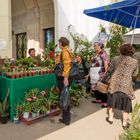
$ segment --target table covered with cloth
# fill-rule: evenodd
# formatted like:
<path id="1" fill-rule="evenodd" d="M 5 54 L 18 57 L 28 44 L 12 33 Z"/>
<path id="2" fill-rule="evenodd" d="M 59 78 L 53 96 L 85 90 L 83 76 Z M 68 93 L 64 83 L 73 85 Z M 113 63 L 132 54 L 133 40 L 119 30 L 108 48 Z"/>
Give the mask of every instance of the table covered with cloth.
<path id="1" fill-rule="evenodd" d="M 55 75 L 53 74 L 45 74 L 47 75 L 42 75 L 27 77 L 22 78 L 12 79 L 2 76 L 0 78 L 0 99 L 3 100 L 8 92 L 8 89 L 10 93 L 9 97 L 10 103 L 9 113 L 10 111 L 10 120 L 13 120 L 14 114 L 14 109 L 16 104 L 20 101 L 22 102 L 24 99 L 26 92 L 34 88 L 39 88 L 37 89 L 43 90 L 47 88 L 49 88 L 57 85 Z"/>

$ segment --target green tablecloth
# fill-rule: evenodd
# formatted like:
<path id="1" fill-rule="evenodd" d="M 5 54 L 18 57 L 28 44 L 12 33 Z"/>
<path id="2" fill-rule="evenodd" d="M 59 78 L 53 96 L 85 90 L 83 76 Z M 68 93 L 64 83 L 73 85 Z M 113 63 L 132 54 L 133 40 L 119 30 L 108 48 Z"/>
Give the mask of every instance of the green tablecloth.
<path id="1" fill-rule="evenodd" d="M 14 107 L 17 102 L 22 101 L 23 101 L 24 97 L 26 93 L 27 92 L 32 89 L 35 88 L 39 88 L 37 89 L 44 90 L 45 88 L 49 88 L 54 85 L 56 86 L 56 79 L 54 74 L 45 74 L 47 75 L 42 75 L 30 77 L 19 78 L 17 79 L 12 79 L 4 77 L 0 77 L 0 99 L 3 100 L 6 95 L 8 91 L 9 88 L 10 90 L 10 119 L 13 120 L 14 114 Z"/>

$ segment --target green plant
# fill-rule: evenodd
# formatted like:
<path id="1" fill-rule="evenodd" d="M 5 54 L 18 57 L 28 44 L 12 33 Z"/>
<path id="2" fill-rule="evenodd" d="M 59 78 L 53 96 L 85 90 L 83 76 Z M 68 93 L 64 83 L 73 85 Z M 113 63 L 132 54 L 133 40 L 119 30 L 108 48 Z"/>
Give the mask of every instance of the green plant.
<path id="1" fill-rule="evenodd" d="M 47 102 L 48 110 L 52 109 L 51 108 L 51 106 L 56 105 L 58 101 L 58 92 L 59 92 L 57 88 L 54 86 L 50 88 L 47 98 Z"/>
<path id="2" fill-rule="evenodd" d="M 69 33 L 72 38 L 74 42 L 74 52 L 73 50 L 74 54 L 74 55 L 80 51 L 80 52 L 82 56 L 85 60 L 91 59 L 92 56 L 93 58 L 93 50 L 91 49 L 92 43 L 88 41 L 88 39 L 83 35 L 81 35 L 81 37 L 77 34 L 72 33 L 70 29 L 72 25 L 69 25 L 68 28 Z"/>
<path id="3" fill-rule="evenodd" d="M 106 28 L 101 25 L 100 26 L 100 32 L 106 33 Z"/>
<path id="4" fill-rule="evenodd" d="M 124 42 L 122 37 L 125 33 L 129 31 L 128 28 L 123 27 L 115 24 L 112 24 L 111 28 L 110 26 L 110 33 L 111 39 L 107 42 L 106 47 L 109 48 L 110 48 L 110 57 L 112 58 L 120 54 L 119 52 L 119 48 Z"/>
<path id="5" fill-rule="evenodd" d="M 47 46 L 47 47 L 50 51 L 54 51 L 56 47 L 56 46 L 53 41 L 52 41 L 48 43 Z"/>
<path id="6" fill-rule="evenodd" d="M 22 113 L 26 112 L 30 112 L 32 109 L 32 107 L 30 103 L 28 102 L 23 102 L 20 108 L 21 108 Z"/>
<path id="7" fill-rule="evenodd" d="M 140 77 L 140 66 L 138 72 L 137 77 Z"/>
<path id="8" fill-rule="evenodd" d="M 127 130 L 126 128 L 125 132 L 120 136 L 120 140 L 140 140 L 140 104 L 136 103 L 133 110 L 132 114 L 131 123 L 130 121 L 130 126 Z"/>
<path id="9" fill-rule="evenodd" d="M 22 106 L 18 103 L 17 103 L 14 108 L 15 117 L 19 117 L 21 115 L 22 111 Z"/>
<path id="10" fill-rule="evenodd" d="M 80 102 L 82 98 L 86 98 L 87 97 L 86 90 L 87 89 L 83 88 L 85 87 L 80 84 L 76 84 L 70 88 L 69 91 L 71 95 L 71 104 L 74 106 L 79 106 L 80 104 Z"/>
<path id="11" fill-rule="evenodd" d="M 6 116 L 8 114 L 9 104 L 9 98 L 10 90 L 8 88 L 8 92 L 6 96 L 2 102 L 0 102 L 0 113 L 2 117 Z"/>

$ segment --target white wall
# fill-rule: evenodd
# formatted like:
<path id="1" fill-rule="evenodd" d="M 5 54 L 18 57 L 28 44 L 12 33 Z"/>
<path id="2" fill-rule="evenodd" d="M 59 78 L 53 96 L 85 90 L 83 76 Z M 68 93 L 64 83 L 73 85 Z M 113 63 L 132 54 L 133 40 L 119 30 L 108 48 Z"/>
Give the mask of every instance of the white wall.
<path id="1" fill-rule="evenodd" d="M 97 38 L 96 38 L 99 31 L 99 25 L 104 22 L 101 22 L 103 21 L 90 17 L 89 17 L 82 13 L 84 9 L 94 8 L 97 7 L 110 3 L 110 0 L 54 0 L 55 6 L 55 24 L 56 32 L 55 36 L 56 42 L 60 36 L 65 36 L 69 38 L 69 39 L 71 38 L 67 30 L 68 25 L 73 25 L 74 29 L 73 31 L 77 33 L 83 34 L 87 37 L 89 41 L 94 40 L 92 39 L 97 40 Z"/>
<path id="2" fill-rule="evenodd" d="M 0 53 L 0 57 L 3 58 L 6 56 L 11 57 L 12 55 L 12 47 L 11 42 L 12 38 L 11 33 L 11 0 L 0 0 Z M 1 48 L 3 46 L 7 47 L 3 49 L 1 49 Z"/>

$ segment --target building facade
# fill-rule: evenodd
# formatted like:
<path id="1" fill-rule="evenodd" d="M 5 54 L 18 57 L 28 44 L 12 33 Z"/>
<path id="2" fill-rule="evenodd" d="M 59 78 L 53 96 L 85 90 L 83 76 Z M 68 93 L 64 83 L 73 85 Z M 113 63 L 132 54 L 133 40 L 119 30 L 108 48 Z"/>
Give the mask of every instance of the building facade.
<path id="1" fill-rule="evenodd" d="M 104 23 L 103 21 L 87 16 L 83 14 L 83 10 L 85 9 L 97 7 L 117 1 L 115 0 L 111 1 L 111 0 L 56 0 L 0 0 L 0 10 L 1 8 L 0 15 L 0 55 L 2 59 L 6 56 L 16 58 L 21 58 L 27 56 L 28 48 L 36 48 L 37 54 L 41 52 L 46 46 L 49 41 L 55 41 L 55 44 L 60 36 L 65 36 L 69 38 L 72 43 L 72 40 L 67 29 L 69 25 L 72 25 L 72 31 L 75 33 L 83 34 L 90 40 L 97 40 L 97 36 L 99 31 L 99 25 Z"/>

